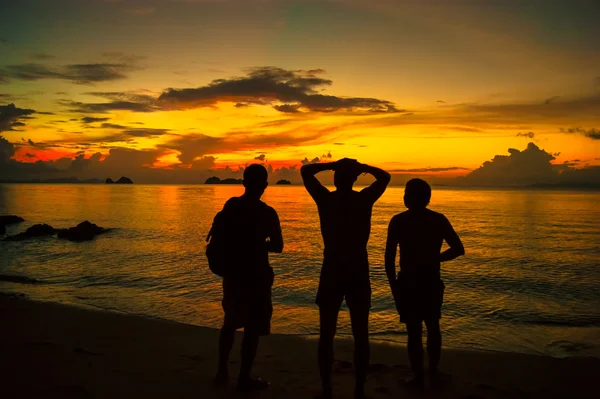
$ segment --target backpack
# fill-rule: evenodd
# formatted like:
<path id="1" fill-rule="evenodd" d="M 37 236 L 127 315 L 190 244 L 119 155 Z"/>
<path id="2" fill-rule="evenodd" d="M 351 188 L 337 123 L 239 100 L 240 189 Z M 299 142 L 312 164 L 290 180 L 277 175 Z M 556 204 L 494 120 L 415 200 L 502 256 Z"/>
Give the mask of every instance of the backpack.
<path id="1" fill-rule="evenodd" d="M 226 251 L 225 244 L 225 218 L 224 211 L 219 211 L 214 218 L 212 226 L 207 236 L 206 240 L 208 243 L 206 247 L 206 255 L 210 271 L 218 276 L 223 277 L 225 273 L 226 265 L 226 259 L 225 255 Z"/>

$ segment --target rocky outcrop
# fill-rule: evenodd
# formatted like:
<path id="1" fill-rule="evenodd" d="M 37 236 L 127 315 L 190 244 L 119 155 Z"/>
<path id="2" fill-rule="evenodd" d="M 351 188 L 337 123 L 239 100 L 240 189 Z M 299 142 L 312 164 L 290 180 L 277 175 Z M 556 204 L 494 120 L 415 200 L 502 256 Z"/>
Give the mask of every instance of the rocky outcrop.
<path id="1" fill-rule="evenodd" d="M 25 232 L 17 234 L 18 235 L 10 236 L 5 238 L 6 241 L 20 241 L 28 239 L 53 235 L 55 234 L 55 230 L 52 226 L 45 224 L 35 224 L 27 229 Z"/>
<path id="2" fill-rule="evenodd" d="M 84 221 L 75 227 L 73 227 L 66 229 L 58 229 L 56 230 L 58 238 L 78 242 L 84 241 L 88 241 L 94 239 L 96 235 L 103 234 L 109 230 L 92 223 L 88 221 Z"/>
<path id="3" fill-rule="evenodd" d="M 116 184 L 133 184 L 133 181 L 130 179 L 126 177 L 122 176 L 122 177 L 118 179 L 115 183 Z"/>
<path id="4" fill-rule="evenodd" d="M 14 215 L 2 215 L 4 216 L 0 216 L 0 225 L 7 225 L 12 224 L 19 223 L 24 221 L 24 219 L 18 216 Z"/>
<path id="5" fill-rule="evenodd" d="M 277 185 L 291 185 L 291 182 L 289 180 L 281 179 L 283 180 L 279 180 L 276 184 Z"/>
<path id="6" fill-rule="evenodd" d="M 205 181 L 205 184 L 243 184 L 243 180 L 241 179 L 227 178 L 222 180 L 217 177 L 214 176 L 209 178 Z"/>
<path id="7" fill-rule="evenodd" d="M 88 221 L 84 221 L 76 226 L 66 229 L 56 229 L 49 225 L 45 224 L 37 224 L 28 228 L 25 232 L 12 236 L 6 237 L 4 241 L 22 241 L 28 239 L 39 237 L 50 236 L 56 234 L 59 239 L 65 239 L 76 242 L 88 241 L 94 239 L 97 235 L 105 233 L 109 231 L 109 229 L 103 228 Z"/>
<path id="8" fill-rule="evenodd" d="M 111 179 L 110 177 L 106 179 L 105 183 L 108 184 L 133 184 L 133 181 L 127 177 L 123 176 L 116 181 L 116 182 Z"/>

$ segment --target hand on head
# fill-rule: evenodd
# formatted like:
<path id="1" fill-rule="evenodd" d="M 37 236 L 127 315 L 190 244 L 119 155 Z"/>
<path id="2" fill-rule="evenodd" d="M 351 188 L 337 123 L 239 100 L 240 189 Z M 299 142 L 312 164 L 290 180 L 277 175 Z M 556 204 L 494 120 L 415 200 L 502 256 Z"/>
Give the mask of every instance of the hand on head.
<path id="1" fill-rule="evenodd" d="M 357 160 L 348 158 L 344 158 L 335 162 L 333 170 L 338 171 L 354 174 L 357 176 L 361 174 L 363 169 L 364 165 L 358 162 Z"/>

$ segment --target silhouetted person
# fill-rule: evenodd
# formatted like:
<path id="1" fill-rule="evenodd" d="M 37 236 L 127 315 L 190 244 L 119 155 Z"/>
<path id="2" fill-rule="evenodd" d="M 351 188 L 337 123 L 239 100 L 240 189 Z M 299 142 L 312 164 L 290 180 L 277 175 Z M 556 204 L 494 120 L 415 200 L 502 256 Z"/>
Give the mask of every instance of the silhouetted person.
<path id="1" fill-rule="evenodd" d="M 434 384 L 440 381 L 438 368 L 442 342 L 439 322 L 443 299 L 444 285 L 440 275 L 440 262 L 451 260 L 464 254 L 463 244 L 448 220 L 443 214 L 427 209 L 431 195 L 431 187 L 422 179 L 413 179 L 406 183 L 404 202 L 408 210 L 394 216 L 389 225 L 385 258 L 386 273 L 394 295 L 401 322 L 405 323 L 408 331 L 408 352 L 414 375 L 407 383 L 419 389 L 424 389 L 422 333 L 422 321 L 427 327 L 427 347 L 430 375 Z M 400 271 L 397 278 L 395 268 L 396 250 L 399 245 L 400 251 Z M 451 247 L 440 254 L 443 241 Z"/>
<path id="2" fill-rule="evenodd" d="M 324 243 L 324 258 L 316 301 L 320 312 L 320 334 L 318 354 L 324 397 L 332 397 L 332 380 L 333 342 L 336 331 L 338 312 L 345 297 L 349 309 L 355 345 L 354 362 L 356 376 L 355 397 L 364 397 L 364 387 L 369 358 L 368 320 L 371 303 L 371 291 L 367 247 L 370 232 L 372 208 L 374 204 L 384 192 L 390 180 L 390 174 L 378 168 L 361 164 L 354 160 L 344 159 L 333 163 L 308 164 L 302 167 L 301 172 L 305 187 L 317 204 Z M 318 181 L 315 175 L 323 170 L 333 170 L 336 190 L 331 192 Z M 353 190 L 353 185 L 360 173 L 370 173 L 377 179 L 372 185 L 358 192 Z"/>
<path id="3" fill-rule="evenodd" d="M 244 171 L 243 182 L 246 191 L 242 196 L 229 199 L 223 208 L 223 232 L 225 240 L 225 271 L 223 277 L 223 297 L 222 304 L 225 315 L 219 343 L 219 365 L 217 375 L 217 383 L 225 383 L 228 379 L 228 358 L 234 342 L 235 331 L 240 328 L 244 328 L 244 335 L 241 353 L 241 365 L 237 388 L 243 390 L 265 389 L 269 383 L 259 378 L 252 378 L 250 374 L 257 350 L 259 337 L 270 333 L 270 325 L 272 313 L 271 288 L 273 283 L 274 275 L 269 263 L 268 252 L 282 253 L 283 241 L 278 215 L 275 210 L 264 203 L 260 199 L 268 184 L 267 180 L 268 172 L 263 166 L 256 164 L 247 167 Z"/>

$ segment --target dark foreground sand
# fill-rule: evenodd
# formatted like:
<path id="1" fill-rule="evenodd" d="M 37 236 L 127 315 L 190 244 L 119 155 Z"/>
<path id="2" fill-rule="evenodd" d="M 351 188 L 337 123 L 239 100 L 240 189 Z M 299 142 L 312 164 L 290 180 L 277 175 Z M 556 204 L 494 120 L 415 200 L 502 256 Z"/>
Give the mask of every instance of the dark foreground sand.
<path id="1" fill-rule="evenodd" d="M 233 392 L 233 381 L 228 388 L 217 388 L 211 383 L 215 367 L 218 330 L 114 313 L 103 312 L 0 296 L 0 398 L 223 398 L 241 396 Z M 426 397 L 467 398 L 595 398 L 599 397 L 600 358 L 574 358 L 562 359 L 518 354 L 447 350 L 443 355 L 442 370 L 452 378 L 449 386 L 441 393 L 427 392 Z M 316 341 L 290 336 L 274 335 L 261 341 L 255 373 L 273 382 L 268 390 L 250 396 L 260 398 L 311 398 L 318 392 L 319 382 L 316 359 Z M 397 383 L 409 373 L 405 347 L 380 344 L 374 344 L 367 393 L 373 398 L 405 398 L 418 397 Z M 351 398 L 353 382 L 352 365 L 352 342 L 340 340 L 336 348 L 336 370 L 334 375 L 337 398 Z M 238 371 L 239 339 L 232 355 L 232 375 Z"/>

